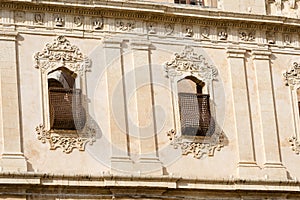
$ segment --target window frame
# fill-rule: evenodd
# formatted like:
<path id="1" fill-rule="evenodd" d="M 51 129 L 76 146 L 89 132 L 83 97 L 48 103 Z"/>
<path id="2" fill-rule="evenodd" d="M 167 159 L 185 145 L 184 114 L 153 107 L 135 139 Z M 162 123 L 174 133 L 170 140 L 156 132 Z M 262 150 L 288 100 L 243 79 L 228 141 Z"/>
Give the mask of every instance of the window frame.
<path id="1" fill-rule="evenodd" d="M 88 117 L 87 95 L 86 78 L 86 72 L 91 70 L 91 62 L 80 50 L 77 46 L 73 45 L 63 35 L 56 38 L 53 43 L 47 43 L 44 49 L 34 54 L 35 65 L 34 67 L 40 71 L 41 96 L 42 110 L 42 123 L 35 128 L 39 139 L 44 143 L 48 142 L 50 145 L 50 150 L 54 150 L 61 147 L 65 153 L 71 153 L 73 149 L 77 149 L 81 151 L 85 150 L 85 144 L 89 142 L 91 145 L 95 140 L 95 135 L 96 131 L 92 126 L 88 124 L 88 119 L 83 130 L 51 130 L 50 125 L 50 119 L 48 81 L 48 74 L 60 68 L 65 68 L 70 71 L 77 74 L 77 79 L 75 79 L 76 84 L 82 93 L 82 104 Z"/>

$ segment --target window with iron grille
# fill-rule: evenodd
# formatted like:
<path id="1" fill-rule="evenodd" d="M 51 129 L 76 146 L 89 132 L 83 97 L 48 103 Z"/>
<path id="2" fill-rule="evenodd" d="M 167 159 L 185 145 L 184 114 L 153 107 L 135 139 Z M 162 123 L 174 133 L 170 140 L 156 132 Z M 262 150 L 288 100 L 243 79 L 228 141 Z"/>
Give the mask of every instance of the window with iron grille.
<path id="1" fill-rule="evenodd" d="M 209 98 L 208 94 L 202 94 L 202 88 L 205 84 L 193 77 L 186 77 L 186 78 L 178 82 L 178 101 L 180 116 L 181 131 L 182 135 L 191 136 L 205 136 L 210 135 L 209 131 L 211 119 Z"/>
<path id="2" fill-rule="evenodd" d="M 49 73 L 48 76 L 48 90 L 49 102 L 50 124 L 50 130 L 80 130 L 84 127 L 86 120 L 86 114 L 81 102 L 81 90 L 75 88 L 75 80 L 76 74 L 64 68 L 63 69 L 59 69 Z"/>

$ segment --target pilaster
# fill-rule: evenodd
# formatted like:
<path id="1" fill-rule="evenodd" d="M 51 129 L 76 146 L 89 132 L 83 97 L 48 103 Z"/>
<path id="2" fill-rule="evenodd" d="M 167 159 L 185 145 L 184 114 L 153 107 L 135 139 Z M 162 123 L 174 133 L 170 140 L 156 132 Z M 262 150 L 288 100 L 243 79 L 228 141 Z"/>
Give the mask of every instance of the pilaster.
<path id="1" fill-rule="evenodd" d="M 264 150 L 264 174 L 268 176 L 268 178 L 273 179 L 286 179 L 287 177 L 285 167 L 282 165 L 279 146 L 278 132 L 276 120 L 276 116 L 274 98 L 272 81 L 270 60 L 271 52 L 266 49 L 260 49 L 252 51 L 254 65 L 256 76 L 256 82 L 258 90 L 258 98 L 259 103 L 261 131 Z"/>
<path id="2" fill-rule="evenodd" d="M 119 171 L 121 170 L 127 172 L 132 170 L 132 162 L 129 156 L 128 140 L 128 136 L 126 113 L 125 93 L 124 89 L 123 70 L 123 66 L 121 56 L 121 52 L 122 40 L 115 39 L 111 40 L 104 40 L 105 56 L 105 64 L 107 76 L 108 93 L 110 116 L 110 126 L 111 148 L 111 171 Z"/>
<path id="3" fill-rule="evenodd" d="M 133 62 L 135 75 L 136 87 L 136 92 L 138 116 L 138 126 L 139 128 L 138 132 L 139 142 L 139 168 L 142 172 L 157 171 L 160 175 L 162 172 L 162 164 L 159 160 L 157 152 L 156 139 L 156 128 L 155 124 L 153 107 L 152 80 L 151 64 L 150 53 L 150 45 L 152 44 L 147 41 L 132 41 L 131 46 L 133 53 Z"/>
<path id="4" fill-rule="evenodd" d="M 2 171 L 27 171 L 27 165 L 26 160 L 23 154 L 22 150 L 21 137 L 22 139 L 21 127 L 19 101 L 19 94 L 17 68 L 17 49 L 16 41 L 17 33 L 9 31 L 0 32 L 0 99 L 0 120 L 0 131 L 2 138 L 3 142 L 1 158 L 1 163 Z"/>
<path id="5" fill-rule="evenodd" d="M 238 177 L 243 178 L 249 178 L 256 177 L 259 170 L 258 166 L 257 166 L 254 152 L 252 127 L 250 115 L 248 91 L 247 79 L 246 75 L 245 64 L 245 58 L 246 50 L 242 49 L 233 49 L 229 48 L 227 51 L 231 77 L 232 91 L 233 104 L 235 125 L 234 123 L 237 138 L 238 156 L 238 164 L 237 173 Z"/>

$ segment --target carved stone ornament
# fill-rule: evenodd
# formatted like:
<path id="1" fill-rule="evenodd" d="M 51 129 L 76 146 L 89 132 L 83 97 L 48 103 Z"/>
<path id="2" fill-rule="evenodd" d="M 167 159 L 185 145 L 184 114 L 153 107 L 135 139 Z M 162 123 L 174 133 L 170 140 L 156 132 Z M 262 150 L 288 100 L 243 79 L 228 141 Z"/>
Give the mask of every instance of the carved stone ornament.
<path id="1" fill-rule="evenodd" d="M 192 37 L 194 33 L 193 34 L 193 29 L 191 27 L 187 27 L 185 31 L 185 37 Z"/>
<path id="2" fill-rule="evenodd" d="M 291 69 L 290 70 L 283 73 L 283 75 L 286 86 L 290 86 L 293 90 L 293 88 L 299 86 L 300 84 L 300 64 L 296 62 L 294 62 Z"/>
<path id="3" fill-rule="evenodd" d="M 21 11 L 16 11 L 15 14 L 15 20 L 18 24 L 18 22 L 21 23 L 25 22 L 25 12 Z"/>
<path id="4" fill-rule="evenodd" d="M 64 153 L 70 153 L 74 150 L 72 149 L 77 149 L 80 151 L 84 151 L 85 147 L 85 146 L 88 142 L 91 146 L 96 140 L 95 139 L 96 134 L 95 133 L 95 129 L 91 127 L 86 127 L 81 131 L 83 132 L 78 134 L 70 133 L 63 134 L 59 133 L 59 134 L 51 130 L 46 130 L 44 125 L 40 124 L 42 125 L 37 126 L 36 129 L 38 140 L 41 140 L 42 143 L 46 143 L 48 141 L 50 145 L 50 150 L 54 150 L 58 148 L 62 148 Z"/>
<path id="5" fill-rule="evenodd" d="M 266 34 L 268 44 L 275 44 L 275 33 L 272 31 L 268 31 Z"/>
<path id="6" fill-rule="evenodd" d="M 202 34 L 201 32 L 202 39 L 209 39 L 209 28 L 207 27 L 203 27 L 202 30 Z"/>
<path id="7" fill-rule="evenodd" d="M 207 141 L 202 142 L 192 141 L 183 141 L 182 137 L 177 137 L 176 132 L 173 128 L 172 130 L 168 131 L 167 136 L 168 136 L 170 141 L 171 141 L 171 145 L 176 149 L 180 148 L 182 151 L 182 155 L 185 155 L 192 154 L 194 158 L 200 159 L 201 158 L 206 155 L 209 156 L 213 156 L 216 149 L 219 152 L 224 145 L 224 136 L 221 132 L 217 132 L 212 135 L 213 136 L 206 137 Z"/>
<path id="8" fill-rule="evenodd" d="M 170 35 L 173 34 L 174 30 L 174 24 L 165 24 L 165 33 L 166 35 Z"/>
<path id="9" fill-rule="evenodd" d="M 35 67 L 41 70 L 42 72 L 49 69 L 55 69 L 60 67 L 64 67 L 68 68 L 78 74 L 81 75 L 90 69 L 91 65 L 91 61 L 86 57 L 82 54 L 78 47 L 70 44 L 69 40 L 66 39 L 65 36 L 59 36 L 54 42 L 50 44 L 46 44 L 46 47 L 41 52 L 37 52 L 34 56 L 35 62 L 36 62 Z"/>
<path id="10" fill-rule="evenodd" d="M 228 34 L 224 31 L 220 31 L 218 35 L 220 40 L 227 40 Z"/>
<path id="11" fill-rule="evenodd" d="M 82 26 L 83 22 L 83 17 L 81 16 L 75 16 L 74 19 L 74 24 L 78 27 Z"/>
<path id="12" fill-rule="evenodd" d="M 98 19 L 94 19 L 93 24 L 95 30 L 101 30 L 102 29 L 104 25 L 103 18 L 96 18 Z"/>
<path id="13" fill-rule="evenodd" d="M 40 13 L 35 13 L 34 18 L 34 22 L 39 25 L 43 24 L 44 20 L 44 14 Z"/>
<path id="14" fill-rule="evenodd" d="M 134 29 L 135 27 L 135 23 L 133 22 L 129 22 L 117 21 L 116 24 L 116 28 L 121 31 L 130 31 Z"/>
<path id="15" fill-rule="evenodd" d="M 245 41 L 254 41 L 255 40 L 254 33 L 253 32 L 249 32 L 249 33 L 245 31 L 241 31 L 240 33 L 239 31 L 239 36 L 240 40 Z"/>
<path id="16" fill-rule="evenodd" d="M 64 26 L 64 20 L 62 16 L 58 15 L 57 14 L 54 18 L 55 26 L 60 27 Z"/>
<path id="17" fill-rule="evenodd" d="M 174 53 L 174 58 L 169 62 L 165 63 L 165 67 L 164 67 L 168 77 L 179 76 L 183 74 L 184 73 L 189 73 L 194 75 L 198 77 L 202 80 L 213 80 L 215 79 L 217 74 L 217 70 L 215 66 L 211 65 L 210 66 L 203 55 L 199 55 L 195 53 L 194 52 L 193 48 L 189 46 L 186 46 L 182 53 Z"/>
<path id="18" fill-rule="evenodd" d="M 291 45 L 291 38 L 289 34 L 284 34 L 283 36 L 284 44 L 287 45 Z"/>
<path id="19" fill-rule="evenodd" d="M 151 22 L 147 24 L 148 35 L 149 34 L 156 34 L 156 28 L 155 27 L 157 26 L 156 23 L 153 23 Z"/>
<path id="20" fill-rule="evenodd" d="M 291 9 L 294 9 L 295 8 L 296 0 L 289 0 L 289 5 Z"/>
<path id="21" fill-rule="evenodd" d="M 293 151 L 298 155 L 300 152 L 300 141 L 294 136 L 289 138 L 289 142 Z"/>

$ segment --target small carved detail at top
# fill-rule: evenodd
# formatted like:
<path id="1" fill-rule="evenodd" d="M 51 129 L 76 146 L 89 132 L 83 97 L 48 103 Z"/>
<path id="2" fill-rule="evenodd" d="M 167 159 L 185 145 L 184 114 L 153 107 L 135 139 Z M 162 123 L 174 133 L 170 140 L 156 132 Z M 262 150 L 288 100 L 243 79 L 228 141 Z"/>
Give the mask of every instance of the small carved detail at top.
<path id="1" fill-rule="evenodd" d="M 239 34 L 239 36 L 240 40 L 245 41 L 254 41 L 255 40 L 254 33 L 252 32 L 247 33 L 246 31 L 241 31 Z"/>
<path id="2" fill-rule="evenodd" d="M 291 39 L 289 34 L 284 34 L 283 36 L 284 44 L 288 46 L 291 45 Z"/>
<path id="3" fill-rule="evenodd" d="M 42 25 L 44 21 L 44 14 L 40 13 L 35 13 L 34 18 L 34 22 L 39 25 Z"/>
<path id="4" fill-rule="evenodd" d="M 217 133 L 209 137 L 207 142 L 185 141 L 180 137 L 179 138 L 176 134 L 176 130 L 172 129 L 166 133 L 168 137 L 171 142 L 171 146 L 172 144 L 175 150 L 176 149 L 180 148 L 182 152 L 182 155 L 185 155 L 192 154 L 194 158 L 199 159 L 206 155 L 211 156 L 215 155 L 214 154 L 215 150 L 220 151 L 223 146 L 224 148 L 224 135 L 221 133 L 217 134 Z"/>
<path id="5" fill-rule="evenodd" d="M 199 77 L 200 79 L 205 80 L 211 80 L 215 79 L 217 74 L 217 70 L 215 66 L 211 65 L 208 64 L 204 56 L 203 55 L 199 55 L 195 53 L 192 47 L 188 46 L 187 45 L 181 54 L 176 53 L 174 54 L 174 58 L 169 62 L 165 63 L 165 70 L 167 74 L 168 77 L 179 76 L 183 74 L 184 73 L 189 73 Z"/>
<path id="6" fill-rule="evenodd" d="M 202 34 L 201 32 L 202 39 L 209 39 L 209 28 L 208 27 L 204 27 L 203 29 L 202 27 Z"/>
<path id="7" fill-rule="evenodd" d="M 82 26 L 83 22 L 82 23 L 83 19 L 82 16 L 75 16 L 74 19 L 74 24 L 78 27 Z"/>
<path id="8" fill-rule="evenodd" d="M 56 15 L 54 19 L 55 25 L 55 26 L 60 27 L 64 26 L 64 20 L 63 19 L 60 15 Z"/>
<path id="9" fill-rule="evenodd" d="M 173 34 L 174 30 L 174 24 L 165 24 L 165 33 L 166 35 L 170 35 Z"/>
<path id="10" fill-rule="evenodd" d="M 268 31 L 266 34 L 268 44 L 275 44 L 275 32 L 272 31 Z"/>
<path id="11" fill-rule="evenodd" d="M 96 18 L 98 19 L 94 19 L 93 24 L 95 30 L 99 30 L 103 29 L 104 23 L 103 22 L 103 18 Z"/>
<path id="12" fill-rule="evenodd" d="M 224 31 L 220 31 L 218 35 L 220 40 L 227 40 L 228 34 Z"/>
<path id="13" fill-rule="evenodd" d="M 135 22 L 129 22 L 117 21 L 116 24 L 116 28 L 121 31 L 130 31 L 134 29 L 135 27 Z"/>
<path id="14" fill-rule="evenodd" d="M 156 24 L 154 23 L 150 23 L 152 22 L 148 23 L 147 27 L 148 31 L 148 34 L 156 34 L 156 27 L 155 29 Z"/>
<path id="15" fill-rule="evenodd" d="M 299 155 L 300 151 L 300 143 L 295 136 L 291 137 L 290 137 L 288 141 L 289 141 L 290 144 L 293 151 L 298 155 Z"/>
<path id="16" fill-rule="evenodd" d="M 288 86 L 292 87 L 292 90 L 295 86 L 297 86 L 295 87 L 300 86 L 300 64 L 296 62 L 294 62 L 292 68 L 288 71 L 284 72 L 283 75 L 286 86 Z"/>
<path id="17" fill-rule="evenodd" d="M 15 14 L 15 20 L 18 24 L 18 22 L 21 23 L 25 22 L 25 12 L 21 11 L 16 11 Z"/>
<path id="18" fill-rule="evenodd" d="M 70 44 L 69 40 L 66 39 L 65 36 L 58 36 L 52 44 L 46 44 L 46 47 L 42 51 L 35 53 L 34 58 L 36 63 L 35 68 L 41 69 L 42 73 L 43 72 L 48 69 L 56 69 L 60 67 L 66 67 L 78 74 L 82 75 L 86 71 L 88 71 L 91 65 L 91 61 L 86 57 L 82 54 L 78 47 Z"/>
<path id="19" fill-rule="evenodd" d="M 277 13 L 280 14 L 281 13 L 282 5 L 282 0 L 275 0 L 275 5 L 277 9 Z"/>
<path id="20" fill-rule="evenodd" d="M 192 28 L 191 27 L 187 27 L 185 31 L 185 37 L 192 37 L 194 33 L 193 32 Z"/>

